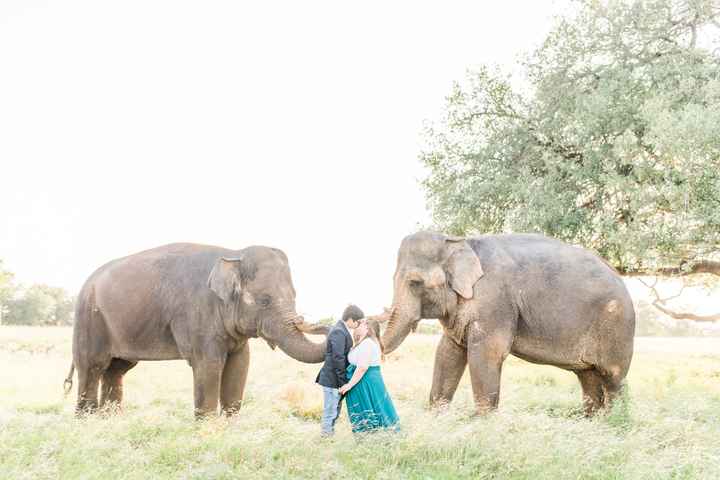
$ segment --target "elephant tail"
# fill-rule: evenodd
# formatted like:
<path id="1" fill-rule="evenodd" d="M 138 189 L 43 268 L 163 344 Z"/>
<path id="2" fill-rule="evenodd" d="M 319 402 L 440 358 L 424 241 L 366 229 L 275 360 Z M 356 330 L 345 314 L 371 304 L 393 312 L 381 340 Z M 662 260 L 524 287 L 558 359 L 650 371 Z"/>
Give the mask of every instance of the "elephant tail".
<path id="1" fill-rule="evenodd" d="M 73 376 L 75 368 L 74 362 L 72 362 L 71 365 L 69 372 L 64 382 L 63 386 L 64 390 L 64 394 L 67 395 L 69 394 L 72 388 L 73 382 Z"/>

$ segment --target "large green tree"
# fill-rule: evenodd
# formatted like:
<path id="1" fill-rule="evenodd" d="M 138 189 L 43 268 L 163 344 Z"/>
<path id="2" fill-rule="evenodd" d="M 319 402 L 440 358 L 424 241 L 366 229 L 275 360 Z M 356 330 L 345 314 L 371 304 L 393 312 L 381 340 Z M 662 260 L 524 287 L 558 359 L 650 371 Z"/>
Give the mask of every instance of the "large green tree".
<path id="1" fill-rule="evenodd" d="M 720 56 L 717 42 L 720 4 L 714 0 L 585 1 L 576 2 L 576 12 L 558 20 L 543 44 L 520 65 L 526 76 L 520 82 L 484 65 L 468 72 L 466 81 L 456 84 L 448 98 L 444 117 L 426 130 L 427 145 L 420 157 L 430 173 L 423 183 L 436 225 L 455 234 L 503 232 L 539 232 L 595 249 L 624 274 L 686 274 L 705 272 L 720 276 Z"/>
<path id="2" fill-rule="evenodd" d="M 448 100 L 445 118 L 427 130 L 428 145 L 421 156 L 430 173 L 424 183 L 436 224 L 454 233 L 519 231 L 541 232 L 595 249 L 624 272 L 645 272 L 682 266 L 687 269 L 717 253 L 720 236 L 720 56 L 709 48 L 698 44 L 699 37 L 711 45 L 720 7 L 711 0 L 658 0 L 629 2 L 581 1 L 578 13 L 560 20 L 542 45 L 523 65 L 527 80 L 519 88 L 510 79 L 484 66 L 470 72 L 466 82 L 456 84 Z M 718 265 L 705 263 L 707 271 Z"/>

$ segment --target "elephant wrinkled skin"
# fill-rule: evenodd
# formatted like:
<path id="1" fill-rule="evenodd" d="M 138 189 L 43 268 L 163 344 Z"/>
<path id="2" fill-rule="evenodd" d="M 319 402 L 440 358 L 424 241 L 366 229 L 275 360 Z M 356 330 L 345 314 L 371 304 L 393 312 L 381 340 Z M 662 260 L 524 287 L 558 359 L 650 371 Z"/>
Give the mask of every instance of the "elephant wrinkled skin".
<path id="1" fill-rule="evenodd" d="M 145 251 L 109 262 L 93 273 L 82 288 L 77 301 L 73 337 L 73 364 L 68 380 L 71 384 L 73 367 L 78 369 L 78 412 L 92 412 L 98 405 L 98 387 L 102 383 L 100 405 L 122 401 L 122 376 L 139 361 L 185 359 L 193 369 L 195 413 L 199 416 L 217 411 L 218 403 L 224 413 L 232 413 L 240 409 L 248 371 L 249 357 L 248 338 L 264 338 L 271 347 L 279 346 L 288 355 L 302 362 L 319 363 L 324 359 L 325 343 L 313 343 L 302 333 L 326 333 L 321 329 L 309 327 L 295 311 L 295 292 L 286 255 L 280 250 L 261 246 L 254 246 L 239 250 L 192 244 L 173 244 Z"/>
<path id="2" fill-rule="evenodd" d="M 469 369 L 475 402 L 479 413 L 498 407 L 502 362 L 509 353 L 533 363 L 553 365 L 574 372 L 580 380 L 586 414 L 590 415 L 609 405 L 620 390 L 632 359 L 635 313 L 631 299 L 621 278 L 604 260 L 584 249 L 538 235 L 487 235 L 467 239 L 420 231 L 403 239 L 399 251 L 394 283 L 394 298 L 383 340 L 388 352 L 397 347 L 422 318 L 440 320 L 444 333 L 437 348 L 430 399 L 431 404 L 450 403 L 467 365 Z"/>

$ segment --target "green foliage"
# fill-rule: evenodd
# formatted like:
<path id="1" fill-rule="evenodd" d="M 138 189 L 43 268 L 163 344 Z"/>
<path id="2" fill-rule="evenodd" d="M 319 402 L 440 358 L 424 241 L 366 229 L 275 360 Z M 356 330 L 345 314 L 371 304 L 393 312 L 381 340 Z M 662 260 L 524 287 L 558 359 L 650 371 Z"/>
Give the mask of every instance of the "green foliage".
<path id="1" fill-rule="evenodd" d="M 73 300 L 64 289 L 41 284 L 37 284 L 25 289 L 20 297 L 10 301 L 8 305 L 8 312 L 5 318 L 5 323 L 19 325 L 72 325 L 74 307 Z"/>
<path id="2" fill-rule="evenodd" d="M 622 431 L 629 431 L 633 427 L 632 408 L 632 399 L 629 386 L 628 386 L 626 381 L 620 393 L 616 398 L 609 411 L 605 414 L 603 418 L 609 425 Z"/>
<path id="3" fill-rule="evenodd" d="M 6 323 L 16 325 L 33 325 L 51 318 L 54 305 L 53 298 L 45 292 L 37 288 L 31 287 L 25 291 L 22 297 L 15 299 L 10 302 L 8 315 L 6 317 Z"/>
<path id="4" fill-rule="evenodd" d="M 328 317 L 326 317 L 319 320 L 318 320 L 317 324 L 322 325 L 331 326 L 333 325 L 338 321 L 332 316 Z"/>
<path id="5" fill-rule="evenodd" d="M 4 317 L 7 312 L 7 305 L 14 296 L 16 289 L 14 282 L 14 274 L 4 269 L 2 260 L 0 258 L 0 326 L 3 322 Z"/>
<path id="6" fill-rule="evenodd" d="M 428 145 L 420 157 L 430 173 L 423 183 L 437 226 L 455 234 L 498 232 L 539 232 L 595 249 L 619 268 L 628 271 L 646 271 L 715 253 L 720 239 L 720 56 L 700 43 L 715 38 L 720 10 L 713 0 L 585 1 L 574 15 L 560 19 L 541 47 L 522 64 L 526 75 L 524 89 L 513 85 L 508 77 L 483 66 L 468 74 L 466 83 L 457 83 L 448 98 L 444 120 L 426 130 Z"/>
<path id="7" fill-rule="evenodd" d="M 14 275 L 2 268 L 2 260 L 0 260 L 0 324 L 25 325 L 72 325 L 74 310 L 74 299 L 62 288 L 39 284 L 24 288 L 14 283 Z"/>

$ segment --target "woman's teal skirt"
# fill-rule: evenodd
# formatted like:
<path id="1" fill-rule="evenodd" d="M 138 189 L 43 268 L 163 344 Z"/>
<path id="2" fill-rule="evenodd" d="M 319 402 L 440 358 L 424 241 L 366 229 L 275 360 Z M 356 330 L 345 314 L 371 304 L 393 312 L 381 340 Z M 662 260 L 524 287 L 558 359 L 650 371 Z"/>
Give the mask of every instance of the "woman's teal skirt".
<path id="1" fill-rule="evenodd" d="M 370 366 L 362 378 L 346 395 L 347 409 L 353 432 L 358 433 L 390 428 L 397 430 L 399 426 L 399 418 L 384 383 L 379 366 Z M 351 364 L 347 369 L 347 379 L 351 379 L 357 366 Z"/>

